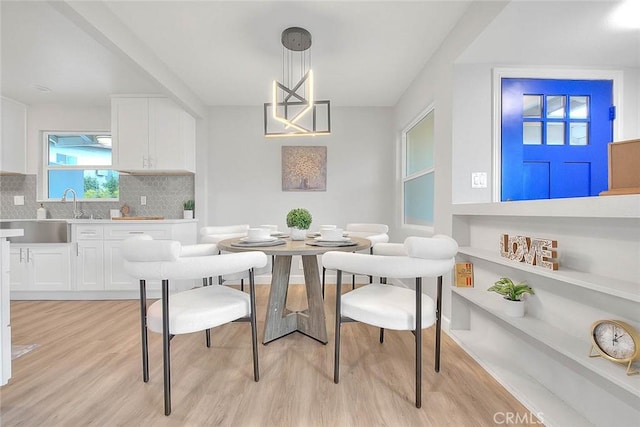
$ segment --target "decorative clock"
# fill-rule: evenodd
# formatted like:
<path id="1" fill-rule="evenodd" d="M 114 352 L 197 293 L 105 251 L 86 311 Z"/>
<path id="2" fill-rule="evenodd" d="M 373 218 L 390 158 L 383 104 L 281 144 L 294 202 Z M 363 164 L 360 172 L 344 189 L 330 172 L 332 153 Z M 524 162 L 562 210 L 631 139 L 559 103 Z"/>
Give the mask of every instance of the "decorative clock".
<path id="1" fill-rule="evenodd" d="M 591 357 L 603 357 L 611 361 L 619 363 L 627 364 L 627 375 L 632 375 L 640 373 L 638 370 L 632 370 L 632 363 L 636 360 L 640 358 L 640 336 L 636 330 L 630 325 L 622 321 L 614 320 L 598 320 L 591 326 L 591 332 L 592 346 L 589 355 Z M 594 354 L 594 347 L 598 354 Z"/>

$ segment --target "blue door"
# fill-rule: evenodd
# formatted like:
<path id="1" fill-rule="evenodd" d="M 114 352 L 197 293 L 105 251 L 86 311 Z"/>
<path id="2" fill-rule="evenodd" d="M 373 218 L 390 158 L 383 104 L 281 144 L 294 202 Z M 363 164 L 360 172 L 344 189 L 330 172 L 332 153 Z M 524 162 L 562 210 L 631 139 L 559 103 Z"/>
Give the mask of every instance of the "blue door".
<path id="1" fill-rule="evenodd" d="M 615 112 L 612 102 L 613 81 L 609 80 L 564 80 L 503 78 L 502 83 L 502 172 L 501 201 L 594 196 L 608 188 L 607 157 L 607 144 L 612 141 Z"/>

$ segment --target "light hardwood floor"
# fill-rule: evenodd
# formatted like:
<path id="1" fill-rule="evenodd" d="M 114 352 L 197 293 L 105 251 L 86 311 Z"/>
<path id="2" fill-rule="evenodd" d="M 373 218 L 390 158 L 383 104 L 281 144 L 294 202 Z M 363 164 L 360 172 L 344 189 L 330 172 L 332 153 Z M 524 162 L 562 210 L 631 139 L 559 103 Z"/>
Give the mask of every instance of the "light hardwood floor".
<path id="1" fill-rule="evenodd" d="M 167 418 L 163 414 L 161 335 L 150 333 L 150 383 L 143 383 L 141 377 L 138 301 L 14 301 L 11 305 L 13 344 L 40 344 L 39 348 L 13 361 L 13 376 L 8 385 L 0 388 L 0 426 L 7 426 L 292 426 L 492 426 L 502 422 L 501 413 L 529 414 L 527 410 L 483 370 L 444 333 L 443 337 L 441 373 L 433 372 L 433 328 L 424 331 L 423 408 L 414 407 L 414 362 L 413 335 L 409 332 L 387 331 L 384 344 L 378 343 L 378 329 L 355 323 L 343 324 L 341 375 L 340 385 L 333 384 L 333 341 L 335 286 L 328 285 L 325 305 L 330 344 L 323 345 L 296 332 L 265 346 L 259 343 L 260 382 L 254 383 L 252 373 L 250 331 L 248 323 L 233 323 L 212 330 L 212 349 L 206 349 L 203 333 L 176 336 L 172 341 L 173 413 Z M 269 286 L 257 286 L 259 341 L 262 335 Z M 295 285 L 290 287 L 289 307 L 303 309 L 304 287 Z"/>

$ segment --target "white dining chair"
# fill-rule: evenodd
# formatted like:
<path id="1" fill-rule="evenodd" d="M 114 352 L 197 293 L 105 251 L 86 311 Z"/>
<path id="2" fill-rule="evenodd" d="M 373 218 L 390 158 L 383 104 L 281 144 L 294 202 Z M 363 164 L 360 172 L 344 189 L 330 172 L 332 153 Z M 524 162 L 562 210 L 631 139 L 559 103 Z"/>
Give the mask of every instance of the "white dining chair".
<path id="1" fill-rule="evenodd" d="M 164 410 L 165 415 L 170 415 L 171 408 L 170 340 L 176 335 L 208 330 L 214 327 L 234 321 L 248 321 L 251 325 L 253 356 L 254 380 L 259 381 L 255 299 L 254 269 L 264 267 L 268 260 L 263 252 L 248 252 L 220 255 L 198 255 L 197 250 L 205 251 L 206 247 L 188 248 L 183 252 L 181 242 L 166 240 L 154 240 L 147 236 L 126 239 L 121 247 L 125 271 L 140 282 L 143 382 L 149 382 L 147 329 L 163 335 Z M 204 286 L 169 294 L 170 281 L 196 279 L 235 273 L 247 270 L 249 277 L 249 294 L 226 286 Z M 149 280 L 161 281 L 161 299 L 147 307 L 146 296 L 146 282 Z M 211 346 L 208 338 L 207 345 Z"/>
<path id="2" fill-rule="evenodd" d="M 246 237 L 250 226 L 249 224 L 237 224 L 235 225 L 211 226 L 205 226 L 200 229 L 200 241 L 203 243 L 207 243 L 216 244 L 221 241 L 232 238 Z M 218 276 L 218 281 L 221 286 L 225 282 L 235 281 L 239 280 L 240 282 L 241 290 L 244 291 L 244 280 L 249 277 L 247 272 L 239 272 L 239 273 L 221 276 Z M 254 273 L 255 276 L 271 273 L 272 260 L 268 260 L 267 264 L 264 268 L 256 269 Z"/>
<path id="3" fill-rule="evenodd" d="M 369 249 L 369 253 L 373 253 L 373 247 L 379 243 L 387 243 L 389 240 L 388 232 L 389 228 L 386 224 L 370 223 L 350 223 L 345 226 L 345 232 L 347 232 L 349 236 L 365 238 L 371 240 L 371 246 Z M 326 268 L 323 266 L 322 277 L 322 292 L 323 298 L 325 293 L 325 284 Z M 356 274 L 352 274 L 352 289 L 355 289 Z M 369 275 L 369 283 L 372 283 L 373 277 Z M 342 272 L 346 274 L 350 272 Z"/>
<path id="4" fill-rule="evenodd" d="M 438 235 L 431 238 L 408 237 L 403 244 L 384 243 L 376 245 L 372 255 L 332 251 L 325 253 L 322 257 L 323 266 L 337 271 L 335 342 L 334 367 L 334 383 L 339 383 L 340 334 L 342 323 L 356 321 L 372 325 L 380 328 L 380 342 L 384 342 L 384 329 L 411 330 L 415 334 L 416 407 L 421 408 L 422 344 L 422 330 L 436 324 L 435 371 L 439 372 L 440 366 L 442 276 L 453 269 L 458 248 L 457 243 L 448 236 Z M 393 285 L 375 283 L 360 287 L 341 295 L 342 271 L 375 276 L 398 279 L 415 278 L 415 290 Z M 422 277 L 437 277 L 437 295 L 435 304 L 432 298 L 422 293 Z"/>

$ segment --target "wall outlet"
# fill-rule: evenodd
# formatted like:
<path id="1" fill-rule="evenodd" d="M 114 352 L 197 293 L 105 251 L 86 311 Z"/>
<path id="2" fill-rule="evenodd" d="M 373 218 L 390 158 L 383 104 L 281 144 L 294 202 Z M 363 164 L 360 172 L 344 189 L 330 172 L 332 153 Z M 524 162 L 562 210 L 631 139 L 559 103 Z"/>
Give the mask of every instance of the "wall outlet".
<path id="1" fill-rule="evenodd" d="M 147 204 L 147 197 L 145 196 L 141 196 L 140 201 L 141 205 L 144 206 Z"/>
<path id="2" fill-rule="evenodd" d="M 485 172 L 475 172 L 471 174 L 472 180 L 471 187 L 474 188 L 487 188 L 487 173 Z"/>
<path id="3" fill-rule="evenodd" d="M 24 195 L 20 195 L 18 196 L 14 196 L 14 205 L 18 206 L 20 205 L 24 205 Z"/>

